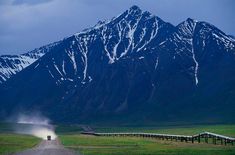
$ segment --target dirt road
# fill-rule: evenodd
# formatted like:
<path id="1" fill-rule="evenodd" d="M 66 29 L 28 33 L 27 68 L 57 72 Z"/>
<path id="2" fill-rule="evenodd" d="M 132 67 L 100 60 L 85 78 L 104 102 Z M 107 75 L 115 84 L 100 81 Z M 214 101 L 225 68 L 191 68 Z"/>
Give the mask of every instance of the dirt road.
<path id="1" fill-rule="evenodd" d="M 58 140 L 50 140 L 52 141 L 43 140 L 38 146 L 32 149 L 27 150 L 19 153 L 14 154 L 17 155 L 80 155 L 71 150 L 66 149 L 62 146 Z"/>

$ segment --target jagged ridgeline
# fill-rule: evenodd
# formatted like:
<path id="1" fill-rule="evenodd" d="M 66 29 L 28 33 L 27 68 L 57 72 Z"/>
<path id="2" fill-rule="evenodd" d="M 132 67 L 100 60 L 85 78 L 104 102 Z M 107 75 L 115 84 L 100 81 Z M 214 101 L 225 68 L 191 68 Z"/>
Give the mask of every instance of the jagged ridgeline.
<path id="1" fill-rule="evenodd" d="M 211 24 L 194 20 L 190 18 L 175 26 L 146 11 L 144 12 L 135 5 L 122 14 L 108 21 L 100 22 L 97 25 L 58 42 L 40 48 L 19 56 L 0 56 L 0 75 L 2 84 L 0 86 L 0 110 L 2 118 L 20 109 L 24 111 L 36 110 L 42 112 L 56 122 L 94 122 L 147 123 L 145 124 L 164 122 L 234 122 L 235 96 L 235 42 L 234 38 L 226 34 Z"/>

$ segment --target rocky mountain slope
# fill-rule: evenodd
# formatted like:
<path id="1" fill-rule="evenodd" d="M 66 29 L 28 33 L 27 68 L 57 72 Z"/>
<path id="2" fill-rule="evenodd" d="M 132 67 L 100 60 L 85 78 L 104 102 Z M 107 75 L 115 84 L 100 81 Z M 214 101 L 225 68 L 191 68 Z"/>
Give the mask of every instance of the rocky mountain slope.
<path id="1" fill-rule="evenodd" d="M 143 12 L 138 6 L 133 6 L 122 14 L 108 21 L 100 22 L 96 25 L 61 41 L 48 51 L 37 61 L 2 84 L 0 90 L 1 109 L 0 113 L 2 117 L 20 110 L 25 111 L 40 111 L 56 122 L 140 122 L 144 123 L 177 121 L 192 122 L 225 122 L 233 121 L 234 112 L 235 84 L 235 40 L 211 24 L 194 20 L 190 18 L 176 26 L 166 22 L 148 12 Z"/>
<path id="2" fill-rule="evenodd" d="M 30 65 L 41 57 L 57 44 L 58 43 L 53 43 L 34 50 L 24 54 L 18 55 L 4 55 L 0 56 L 0 84 L 6 81 L 11 77 L 22 70 L 23 69 Z"/>

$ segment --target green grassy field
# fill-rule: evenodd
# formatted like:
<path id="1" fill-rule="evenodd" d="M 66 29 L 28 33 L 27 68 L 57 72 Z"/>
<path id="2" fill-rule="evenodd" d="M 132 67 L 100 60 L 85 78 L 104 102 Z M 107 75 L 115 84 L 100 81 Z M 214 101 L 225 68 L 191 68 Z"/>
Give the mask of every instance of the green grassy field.
<path id="1" fill-rule="evenodd" d="M 112 128 L 104 127 L 96 127 L 94 128 L 96 132 L 136 132 L 155 133 L 176 134 L 188 135 L 192 135 L 200 133 L 206 131 L 224 135 L 229 136 L 235 137 L 235 125 L 197 125 L 193 126 L 172 126 L 154 127 L 110 127 Z"/>
<path id="2" fill-rule="evenodd" d="M 28 148 L 31 148 L 38 144 L 40 141 L 40 139 L 32 136 L 24 135 L 13 134 L 5 133 L 0 133 L 0 153 L 1 155 L 8 154 L 24 150 Z"/>
<path id="3" fill-rule="evenodd" d="M 154 139 L 144 138 L 122 137 L 100 137 L 81 135 L 78 132 L 77 134 L 73 132 L 73 134 L 65 134 L 60 135 L 61 142 L 68 148 L 80 151 L 84 155 L 133 155 L 158 155 L 156 154 L 165 155 L 186 155 L 190 154 L 195 155 L 235 155 L 235 146 L 225 146 L 209 144 L 202 143 L 200 144 L 194 144 L 182 142 L 175 142 L 158 140 Z M 205 126 L 175 127 L 177 126 L 171 127 L 114 127 L 110 128 L 102 127 L 95 127 L 96 131 L 101 132 L 142 132 L 159 133 L 178 134 L 191 135 L 199 133 L 205 131 L 214 132 L 216 133 L 235 137 L 235 125 L 203 125 Z"/>
<path id="4" fill-rule="evenodd" d="M 31 148 L 37 145 L 41 140 L 41 139 L 31 136 L 27 135 L 15 134 L 14 132 L 14 128 L 20 127 L 24 126 L 22 125 L 11 123 L 0 123 L 0 155 L 10 154 L 16 152 L 18 152 L 26 149 Z"/>
<path id="5" fill-rule="evenodd" d="M 56 131 L 54 131 L 58 134 L 72 134 L 79 133 L 83 131 L 82 127 L 79 125 L 57 125 L 56 127 Z"/>
<path id="6" fill-rule="evenodd" d="M 76 150 L 85 155 L 153 155 L 192 155 L 235 155 L 235 146 L 230 145 L 226 146 L 217 145 L 201 143 L 200 144 L 194 143 L 196 144 L 181 142 L 176 142 L 159 140 L 146 138 L 124 137 L 100 137 L 80 135 L 81 130 L 82 132 L 81 126 L 77 125 L 58 125 L 56 130 L 63 145 L 68 148 Z M 205 131 L 212 132 L 223 135 L 235 137 L 235 125 L 198 125 L 196 126 L 171 126 L 139 127 L 107 127 L 93 126 L 94 130 L 98 132 L 135 132 L 158 133 L 193 135 Z M 0 124 L 0 154 L 8 154 L 13 152 L 17 152 L 23 150 L 33 147 L 39 143 L 40 139 L 31 136 L 14 134 L 12 133 L 11 128 L 12 124 Z"/>

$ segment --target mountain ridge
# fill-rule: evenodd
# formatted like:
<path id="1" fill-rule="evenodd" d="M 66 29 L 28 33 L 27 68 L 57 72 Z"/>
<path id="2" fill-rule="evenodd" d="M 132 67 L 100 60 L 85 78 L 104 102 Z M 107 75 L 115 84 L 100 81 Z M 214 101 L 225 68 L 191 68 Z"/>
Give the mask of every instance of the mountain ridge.
<path id="1" fill-rule="evenodd" d="M 23 54 L 15 55 L 0 55 L 0 84 L 6 81 L 12 76 L 19 72 L 23 69 L 27 67 L 37 60 L 41 57 L 54 46 L 58 43 L 56 42 L 57 43 L 52 43 L 33 50 L 29 52 Z"/>
<path id="2" fill-rule="evenodd" d="M 207 119 L 213 121 L 229 120 L 229 116 L 234 116 L 230 109 L 235 106 L 232 102 L 234 92 L 233 88 L 235 71 L 232 67 L 234 65 L 235 41 L 224 33 L 211 24 L 204 22 L 200 22 L 189 18 L 176 26 L 163 21 L 158 17 L 142 11 L 134 6 L 119 16 L 109 21 L 100 23 L 94 27 L 83 31 L 61 41 L 42 57 L 7 81 L 0 87 L 0 100 L 3 101 L 2 109 L 7 109 L 2 112 L 0 112 L 2 116 L 16 111 L 19 109 L 24 109 L 24 111 L 37 110 L 41 111 L 53 120 L 59 122 L 80 122 L 101 120 L 105 118 L 110 121 L 119 119 L 125 121 L 133 120 L 164 121 L 173 121 L 177 120 L 186 121 L 192 120 L 198 117 L 202 120 Z M 199 109 L 198 115 L 186 118 L 185 115 L 190 113 L 195 109 Z M 207 100 L 209 102 L 203 106 L 213 107 L 206 110 L 200 108 Z M 223 105 L 222 99 L 226 100 L 227 104 L 231 107 L 227 109 Z M 186 112 L 179 109 L 182 105 L 185 107 Z M 217 114 L 222 112 L 222 116 Z M 210 113 L 207 115 L 203 112 Z"/>
<path id="3" fill-rule="evenodd" d="M 26 67 L 31 64 L 46 53 L 47 52 L 38 53 L 38 55 L 36 54 L 37 50 L 38 50 L 52 46 L 57 44 L 57 42 L 56 42 L 41 47 L 32 51 L 23 54 L 17 55 L 2 55 L 0 56 L 1 62 L 2 65 L 0 67 L 1 71 L 0 80 L 0 84 L 5 81 L 13 75 L 20 71 Z M 81 31 L 69 37 L 80 35 L 78 34 L 86 33 L 93 30 L 101 27 L 116 19 L 120 18 L 120 16 L 123 16 L 126 14 L 128 14 L 130 12 L 135 15 L 136 11 L 138 15 L 140 15 L 145 14 L 152 18 L 155 18 L 161 21 L 163 21 L 162 19 L 154 15 L 147 11 L 143 11 L 137 6 L 135 5 L 130 8 L 130 9 L 125 11 L 124 13 L 119 15 L 119 16 L 115 17 L 110 20 L 102 21 L 98 22 L 95 26 L 89 28 Z M 180 25 L 186 22 L 197 23 L 197 22 L 200 23 L 208 24 L 215 28 L 217 28 L 208 23 L 204 22 L 200 22 L 196 20 L 189 18 L 186 19 L 186 20 L 174 27 L 178 28 Z M 14 64 L 15 63 L 9 62 L 8 63 L 5 61 L 10 61 L 11 57 L 15 57 L 13 58 L 23 61 L 18 64 Z M 233 36 L 228 35 L 229 39 L 234 41 L 235 40 Z M 15 68 L 9 66 L 13 66 L 15 65 Z M 168 23 L 169 24 L 172 26 L 174 26 L 172 24 Z M 28 60 L 27 62 L 27 59 L 31 59 L 33 60 Z M 66 39 L 65 37 L 63 40 Z M 57 41 L 60 42 L 62 41 Z M 112 61 L 114 60 L 109 60 Z M 26 64 L 28 65 L 23 65 Z"/>

